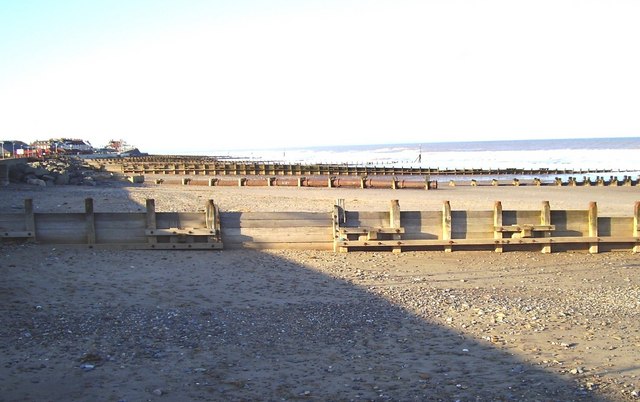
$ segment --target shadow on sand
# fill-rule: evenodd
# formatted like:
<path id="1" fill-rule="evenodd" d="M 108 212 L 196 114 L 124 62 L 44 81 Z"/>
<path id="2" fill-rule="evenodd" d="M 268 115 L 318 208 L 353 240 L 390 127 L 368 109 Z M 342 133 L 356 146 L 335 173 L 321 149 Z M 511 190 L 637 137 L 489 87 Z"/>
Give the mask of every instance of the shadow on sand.
<path id="1" fill-rule="evenodd" d="M 286 252 L 264 252 L 243 250 L 174 252 L 168 251 L 132 251 L 124 253 L 101 250 L 53 250 L 37 246 L 10 247 L 5 252 L 14 256 L 44 254 L 39 265 L 4 268 L 0 295 L 3 308 L 2 351 L 3 400 L 102 400 L 125 401 L 150 400 L 344 400 L 541 401 L 601 400 L 571 382 L 495 348 L 418 317 L 359 286 L 326 273 L 334 271 L 315 253 L 308 253 L 309 267 L 293 261 Z"/>

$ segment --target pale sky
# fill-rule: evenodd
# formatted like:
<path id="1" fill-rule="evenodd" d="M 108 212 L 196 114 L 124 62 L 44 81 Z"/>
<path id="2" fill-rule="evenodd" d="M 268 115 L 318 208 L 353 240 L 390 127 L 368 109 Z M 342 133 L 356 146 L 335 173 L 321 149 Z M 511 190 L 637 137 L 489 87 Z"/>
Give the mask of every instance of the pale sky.
<path id="1" fill-rule="evenodd" d="M 84 138 L 97 147 L 119 137 L 149 153 L 226 149 L 288 148 L 301 146 L 578 137 L 639 137 L 640 129 L 640 1 L 636 0 L 477 0 L 326 0 L 268 1 L 140 0 L 94 1 L 74 0 L 0 0 L 0 139 L 36 140 L 57 137 Z"/>

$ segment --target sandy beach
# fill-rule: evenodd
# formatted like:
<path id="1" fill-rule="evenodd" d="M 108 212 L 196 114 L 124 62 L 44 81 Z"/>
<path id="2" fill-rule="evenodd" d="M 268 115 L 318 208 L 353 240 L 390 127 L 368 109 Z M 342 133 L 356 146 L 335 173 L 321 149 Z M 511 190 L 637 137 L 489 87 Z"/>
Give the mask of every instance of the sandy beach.
<path id="1" fill-rule="evenodd" d="M 605 253 L 467 252 L 357 252 L 341 254 L 326 251 L 254 250 L 192 251 L 120 251 L 7 243 L 1 244 L 0 306 L 3 324 L 0 330 L 0 401 L 207 401 L 281 400 L 590 401 L 640 400 L 640 259 L 630 252 Z M 403 210 L 439 210 L 446 199 L 454 209 L 491 209 L 497 199 L 505 209 L 539 209 L 541 201 L 549 201 L 552 209 L 584 209 L 594 200 L 602 216 L 630 216 L 639 197 L 638 187 L 445 187 L 433 191 L 243 187 L 202 187 L 115 183 L 93 187 L 73 186 L 38 187 L 13 184 L 0 189 L 0 209 L 19 211 L 25 198 L 33 198 L 35 211 L 83 211 L 85 198 L 94 198 L 96 211 L 143 211 L 146 198 L 154 198 L 159 211 L 201 211 L 207 199 L 213 199 L 223 211 L 330 211 L 335 199 L 344 198 L 349 209 L 386 210 L 390 199 L 398 199 Z"/>

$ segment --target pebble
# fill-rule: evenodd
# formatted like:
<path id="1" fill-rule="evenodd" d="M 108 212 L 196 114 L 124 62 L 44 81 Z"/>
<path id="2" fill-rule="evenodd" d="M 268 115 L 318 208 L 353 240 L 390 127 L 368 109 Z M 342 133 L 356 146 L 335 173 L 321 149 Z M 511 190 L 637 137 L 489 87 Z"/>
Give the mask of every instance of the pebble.
<path id="1" fill-rule="evenodd" d="M 91 364 L 87 364 L 85 363 L 80 366 L 81 369 L 85 371 L 90 371 L 95 369 L 95 365 Z"/>

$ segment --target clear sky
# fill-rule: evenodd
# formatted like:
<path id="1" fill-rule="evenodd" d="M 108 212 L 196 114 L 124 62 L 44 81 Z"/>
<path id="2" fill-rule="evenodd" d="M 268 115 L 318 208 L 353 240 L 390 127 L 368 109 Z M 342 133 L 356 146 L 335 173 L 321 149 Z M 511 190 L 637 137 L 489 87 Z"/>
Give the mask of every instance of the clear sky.
<path id="1" fill-rule="evenodd" d="M 122 138 L 146 152 L 177 152 L 201 149 L 280 148 L 317 145 L 551 138 L 640 136 L 640 0 L 366 0 L 226 0 L 123 0 L 101 1 L 67 0 L 0 0 L 0 138 L 30 141 L 58 137 L 84 138 L 101 147 L 110 139 Z"/>

